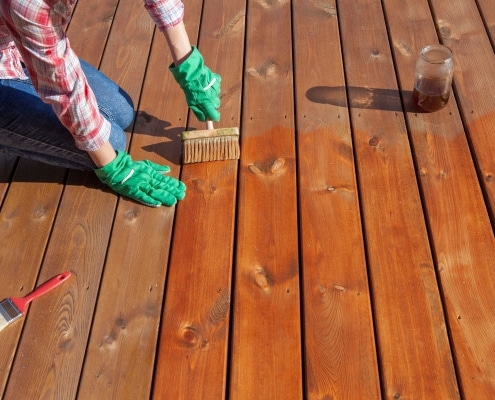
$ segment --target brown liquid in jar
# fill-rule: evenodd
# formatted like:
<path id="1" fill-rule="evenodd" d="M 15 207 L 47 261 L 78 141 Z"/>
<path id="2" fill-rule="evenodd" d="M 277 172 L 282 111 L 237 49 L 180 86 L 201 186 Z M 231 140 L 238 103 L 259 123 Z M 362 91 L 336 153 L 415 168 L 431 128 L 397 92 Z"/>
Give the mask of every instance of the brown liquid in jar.
<path id="1" fill-rule="evenodd" d="M 445 80 L 431 79 L 422 77 L 414 88 L 413 93 L 413 101 L 423 110 L 430 112 L 436 111 L 441 109 L 448 103 L 450 92 L 449 88 L 445 88 Z"/>

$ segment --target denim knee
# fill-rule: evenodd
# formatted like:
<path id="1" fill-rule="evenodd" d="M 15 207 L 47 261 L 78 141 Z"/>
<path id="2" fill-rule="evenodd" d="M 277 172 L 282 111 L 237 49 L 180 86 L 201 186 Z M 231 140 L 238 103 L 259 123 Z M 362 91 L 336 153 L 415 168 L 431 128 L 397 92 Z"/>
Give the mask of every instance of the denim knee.
<path id="1" fill-rule="evenodd" d="M 132 100 L 130 97 L 123 89 L 119 88 L 119 91 L 122 97 L 121 98 L 123 101 L 120 110 L 119 116 L 120 122 L 120 126 L 125 129 L 131 125 L 134 119 L 134 108 Z"/>
<path id="2" fill-rule="evenodd" d="M 98 107 L 102 115 L 109 121 L 117 123 L 120 127 L 124 129 L 130 126 L 134 119 L 134 106 L 131 97 L 119 86 L 113 81 L 101 72 L 83 60 L 80 60 L 81 66 L 97 101 Z"/>

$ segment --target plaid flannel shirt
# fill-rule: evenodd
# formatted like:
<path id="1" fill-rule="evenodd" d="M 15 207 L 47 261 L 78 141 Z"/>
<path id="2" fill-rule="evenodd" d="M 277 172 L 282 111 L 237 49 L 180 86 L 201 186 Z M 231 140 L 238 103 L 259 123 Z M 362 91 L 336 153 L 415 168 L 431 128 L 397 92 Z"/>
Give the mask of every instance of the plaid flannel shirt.
<path id="1" fill-rule="evenodd" d="M 65 34 L 65 29 L 72 13 L 72 9 L 77 0 L 0 0 L 0 79 L 27 79 L 22 63 L 26 66 L 34 86 L 42 100 L 50 104 L 62 123 L 73 136 L 77 147 L 86 151 L 98 150 L 108 139 L 111 129 L 110 124 L 99 112 L 96 100 L 81 69 L 78 57 L 74 53 Z M 179 0 L 144 0 L 144 5 L 160 30 L 164 31 L 181 22 L 183 18 L 183 3 Z"/>

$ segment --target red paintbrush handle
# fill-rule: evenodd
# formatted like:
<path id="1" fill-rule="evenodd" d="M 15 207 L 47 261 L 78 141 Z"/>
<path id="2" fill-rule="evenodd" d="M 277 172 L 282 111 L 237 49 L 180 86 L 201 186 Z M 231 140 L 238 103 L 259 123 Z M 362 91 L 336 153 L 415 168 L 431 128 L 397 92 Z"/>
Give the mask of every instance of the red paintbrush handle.
<path id="1" fill-rule="evenodd" d="M 45 294 L 54 288 L 58 286 L 67 280 L 71 276 L 71 272 L 68 271 L 60 274 L 52 278 L 37 288 L 29 294 L 22 298 L 11 298 L 12 301 L 21 312 L 24 313 L 26 309 L 28 304 L 33 300 Z"/>

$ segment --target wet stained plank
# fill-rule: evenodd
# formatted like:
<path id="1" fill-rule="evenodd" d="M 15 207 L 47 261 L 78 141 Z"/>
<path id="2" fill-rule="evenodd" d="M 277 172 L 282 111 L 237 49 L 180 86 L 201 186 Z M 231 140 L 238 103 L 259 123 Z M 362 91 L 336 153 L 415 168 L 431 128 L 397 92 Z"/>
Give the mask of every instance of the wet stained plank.
<path id="1" fill-rule="evenodd" d="M 386 398 L 423 398 L 428 397 L 455 398 L 457 394 L 454 365 L 451 358 L 447 328 L 439 322 L 443 320 L 443 310 L 425 223 L 420 195 L 416 182 L 415 170 L 397 83 L 394 78 L 395 72 L 381 1 L 363 0 L 339 6 L 343 40 L 344 66 L 348 86 L 356 89 L 350 92 L 350 110 L 356 153 L 356 161 L 369 267 L 370 283 L 373 296 L 375 325 L 383 393 Z M 368 91 L 372 93 L 371 102 L 360 102 L 355 99 Z"/>

